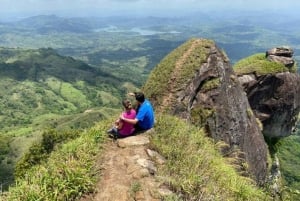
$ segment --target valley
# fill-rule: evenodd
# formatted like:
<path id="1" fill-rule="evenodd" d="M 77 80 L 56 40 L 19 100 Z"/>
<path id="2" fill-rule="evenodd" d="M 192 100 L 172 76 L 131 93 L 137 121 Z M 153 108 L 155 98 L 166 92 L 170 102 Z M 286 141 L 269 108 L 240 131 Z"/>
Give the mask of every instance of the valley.
<path id="1" fill-rule="evenodd" d="M 284 23 L 279 20 L 275 21 L 269 18 L 250 13 L 246 16 L 227 15 L 221 17 L 197 13 L 188 17 L 174 18 L 147 17 L 137 18 L 126 17 L 86 18 L 65 18 L 52 15 L 37 16 L 14 22 L 0 22 L 0 113 L 0 163 L 0 180 L 5 189 L 9 184 L 13 183 L 13 169 L 16 162 L 34 141 L 39 139 L 44 131 L 48 129 L 85 129 L 97 122 L 112 116 L 121 110 L 120 101 L 126 93 L 141 88 L 147 79 L 150 72 L 168 53 L 190 38 L 206 38 L 216 41 L 217 45 L 226 52 L 232 64 L 243 58 L 258 52 L 263 52 L 272 47 L 285 45 L 290 46 L 294 49 L 295 60 L 300 61 L 300 28 L 296 26 L 294 18 Z M 289 177 L 295 179 L 294 183 L 289 179 L 289 185 L 296 187 L 300 186 L 300 178 L 294 175 L 295 170 L 285 172 Z M 283 164 L 290 170 L 292 165 L 287 162 Z M 294 136 L 295 142 L 299 141 L 299 136 Z M 289 151 L 291 159 L 296 156 Z"/>

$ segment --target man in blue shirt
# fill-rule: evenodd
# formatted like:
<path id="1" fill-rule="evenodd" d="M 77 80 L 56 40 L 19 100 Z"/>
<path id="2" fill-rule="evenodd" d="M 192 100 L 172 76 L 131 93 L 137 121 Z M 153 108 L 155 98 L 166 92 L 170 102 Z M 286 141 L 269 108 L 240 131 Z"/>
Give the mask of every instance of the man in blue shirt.
<path id="1" fill-rule="evenodd" d="M 122 117 L 124 116 L 119 117 L 124 121 L 128 123 L 135 124 L 136 130 L 137 131 L 147 130 L 152 128 L 154 125 L 154 111 L 152 106 L 149 100 L 145 99 L 144 94 L 141 92 L 136 92 L 134 93 L 130 93 L 130 95 L 134 95 L 137 102 L 138 108 L 136 112 L 137 112 L 135 119 L 129 119 Z"/>

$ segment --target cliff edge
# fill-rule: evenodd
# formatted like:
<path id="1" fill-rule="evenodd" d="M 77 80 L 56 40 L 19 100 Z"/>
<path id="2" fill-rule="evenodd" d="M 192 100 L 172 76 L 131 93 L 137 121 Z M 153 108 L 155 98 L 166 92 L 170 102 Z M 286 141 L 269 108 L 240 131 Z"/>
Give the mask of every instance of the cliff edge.
<path id="1" fill-rule="evenodd" d="M 255 116 L 252 111 L 246 94 L 233 70 L 225 53 L 220 50 L 213 41 L 202 39 L 192 39 L 183 44 L 168 55 L 160 62 L 152 72 L 143 89 L 148 97 L 152 100 L 157 111 L 174 115 L 181 117 L 200 127 L 204 127 L 209 135 L 217 141 L 223 141 L 229 145 L 229 149 L 225 151 L 228 155 L 237 153 L 238 157 L 243 161 L 240 165 L 244 164 L 245 170 L 249 172 L 251 177 L 259 184 L 264 184 L 267 173 L 267 157 L 268 149 Z"/>
<path id="2" fill-rule="evenodd" d="M 293 51 L 291 48 L 283 47 L 277 47 L 269 50 L 264 55 L 263 53 L 254 55 L 241 60 L 234 66 L 234 68 L 244 89 L 247 94 L 250 105 L 256 117 L 259 118 L 263 125 L 263 133 L 265 137 L 272 139 L 286 137 L 291 135 L 296 123 L 300 109 L 300 76 L 296 72 L 296 63 L 293 59 Z"/>

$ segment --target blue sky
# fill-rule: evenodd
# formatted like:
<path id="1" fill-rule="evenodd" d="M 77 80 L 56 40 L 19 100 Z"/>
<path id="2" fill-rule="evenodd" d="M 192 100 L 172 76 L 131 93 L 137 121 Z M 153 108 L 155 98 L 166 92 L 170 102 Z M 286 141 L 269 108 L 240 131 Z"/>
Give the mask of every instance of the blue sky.
<path id="1" fill-rule="evenodd" d="M 287 13 L 291 10 L 299 12 L 300 10 L 300 0 L 219 0 L 0 0 L 0 20 L 3 20 L 11 18 L 19 18 L 43 14 L 55 14 L 63 16 L 100 16 L 123 15 L 127 14 L 134 15 L 185 15 L 192 12 L 207 11 L 233 10 L 254 10 L 265 11 L 269 10 Z"/>

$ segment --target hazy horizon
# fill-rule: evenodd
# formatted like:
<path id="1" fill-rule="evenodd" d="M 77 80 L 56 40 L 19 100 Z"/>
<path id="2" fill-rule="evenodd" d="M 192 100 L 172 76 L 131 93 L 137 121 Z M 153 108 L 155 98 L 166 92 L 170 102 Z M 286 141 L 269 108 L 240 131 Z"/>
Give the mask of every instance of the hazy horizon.
<path id="1" fill-rule="evenodd" d="M 16 1 L 12 0 L 1 0 L 0 15 L 0 21 L 16 20 L 37 15 L 56 15 L 64 17 L 95 17 L 118 16 L 150 16 L 167 17 L 186 16 L 197 12 L 217 14 L 219 13 L 226 12 L 241 13 L 249 11 L 263 12 L 277 12 L 281 15 L 293 16 L 297 16 L 300 6 L 300 2 L 293 0 L 287 0 L 283 3 L 279 0 L 267 0 L 263 1 L 255 0 L 252 1 L 248 0 L 204 0 L 200 1 L 194 0 L 117 0 L 20 0 Z"/>

